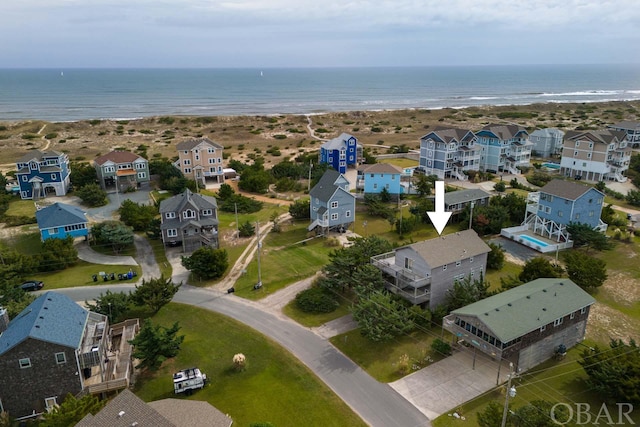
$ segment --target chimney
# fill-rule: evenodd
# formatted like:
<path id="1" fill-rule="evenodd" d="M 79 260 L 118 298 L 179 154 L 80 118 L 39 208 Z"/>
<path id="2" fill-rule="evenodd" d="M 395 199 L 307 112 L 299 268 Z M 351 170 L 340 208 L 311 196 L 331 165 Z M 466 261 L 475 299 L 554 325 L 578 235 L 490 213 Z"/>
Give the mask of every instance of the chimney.
<path id="1" fill-rule="evenodd" d="M 9 323 L 9 319 L 7 310 L 0 306 L 0 335 L 6 330 L 7 330 Z"/>

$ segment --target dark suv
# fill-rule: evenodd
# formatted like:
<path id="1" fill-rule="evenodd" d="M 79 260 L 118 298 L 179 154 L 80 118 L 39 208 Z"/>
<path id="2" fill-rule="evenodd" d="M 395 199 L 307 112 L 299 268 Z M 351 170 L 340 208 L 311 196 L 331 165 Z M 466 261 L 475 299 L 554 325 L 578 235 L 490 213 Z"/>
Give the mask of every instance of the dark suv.
<path id="1" fill-rule="evenodd" d="M 30 281 L 26 281 L 21 284 L 20 287 L 22 289 L 29 292 L 32 291 L 40 290 L 44 287 L 44 283 L 41 281 L 32 280 Z"/>

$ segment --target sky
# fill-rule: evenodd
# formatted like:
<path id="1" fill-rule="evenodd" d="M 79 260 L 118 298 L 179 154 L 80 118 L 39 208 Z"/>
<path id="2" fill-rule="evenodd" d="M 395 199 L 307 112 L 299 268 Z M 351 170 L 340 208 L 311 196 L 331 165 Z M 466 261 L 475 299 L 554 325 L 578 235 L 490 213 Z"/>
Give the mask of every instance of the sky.
<path id="1" fill-rule="evenodd" d="M 640 6 L 636 0 L 0 0 L 0 68 L 145 67 L 193 68 L 246 67 L 258 68 L 279 67 L 400 66 L 621 63 L 640 63 Z"/>

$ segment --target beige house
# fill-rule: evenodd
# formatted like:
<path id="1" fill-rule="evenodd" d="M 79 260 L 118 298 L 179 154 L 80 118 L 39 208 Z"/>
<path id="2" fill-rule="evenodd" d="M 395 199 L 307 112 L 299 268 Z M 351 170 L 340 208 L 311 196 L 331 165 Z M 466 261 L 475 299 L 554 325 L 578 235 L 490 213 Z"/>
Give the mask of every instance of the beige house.
<path id="1" fill-rule="evenodd" d="M 632 151 L 624 132 L 611 130 L 601 130 L 599 131 L 568 131 L 565 136 L 563 146 L 560 171 L 564 176 L 591 181 L 614 181 L 623 182 L 627 179 L 623 174 L 628 170 Z"/>
<path id="2" fill-rule="evenodd" d="M 200 184 L 205 185 L 207 181 L 218 183 L 224 182 L 223 159 L 223 146 L 206 138 L 194 138 L 177 144 L 178 158 L 175 165 L 183 174 L 187 178 L 192 179 Z"/>

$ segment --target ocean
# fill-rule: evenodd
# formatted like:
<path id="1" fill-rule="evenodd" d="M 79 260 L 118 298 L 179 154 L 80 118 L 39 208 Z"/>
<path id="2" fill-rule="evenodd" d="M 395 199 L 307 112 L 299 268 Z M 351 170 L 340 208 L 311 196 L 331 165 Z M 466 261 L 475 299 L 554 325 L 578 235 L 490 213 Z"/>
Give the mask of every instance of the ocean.
<path id="1" fill-rule="evenodd" d="M 167 115 L 236 115 L 309 114 L 336 111 L 379 110 L 389 109 L 462 107 L 484 105 L 519 105 L 546 102 L 595 102 L 625 100 L 640 100 L 640 64 L 623 65 L 559 65 L 438 67 L 338 68 L 244 69 L 0 69 L 0 120 L 9 121 L 32 119 L 52 121 L 73 121 L 85 119 L 117 119 Z"/>

